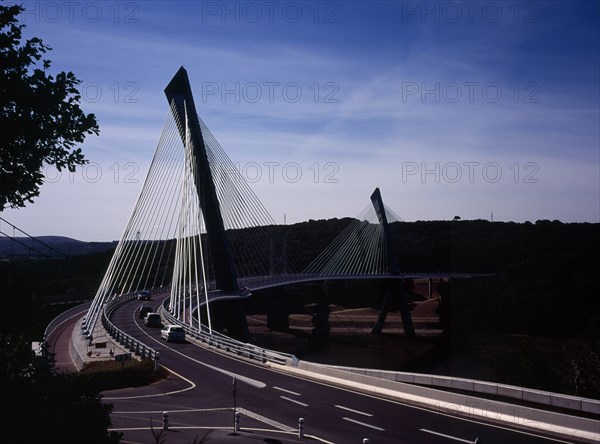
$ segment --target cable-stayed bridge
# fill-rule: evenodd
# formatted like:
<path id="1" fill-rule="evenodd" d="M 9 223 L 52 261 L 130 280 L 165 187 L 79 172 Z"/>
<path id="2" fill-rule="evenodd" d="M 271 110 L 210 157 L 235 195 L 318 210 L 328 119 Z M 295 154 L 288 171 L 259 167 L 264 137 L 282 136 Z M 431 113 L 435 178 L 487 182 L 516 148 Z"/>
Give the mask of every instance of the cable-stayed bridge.
<path id="1" fill-rule="evenodd" d="M 354 442 L 363 435 L 379 442 L 475 442 L 544 442 L 546 434 L 597 442 L 597 421 L 546 411 L 525 409 L 463 392 L 508 393 L 519 399 L 548 404 L 564 397 L 570 409 L 589 412 L 597 411 L 597 401 L 581 399 L 516 387 L 496 385 L 496 392 L 490 391 L 490 383 L 442 376 L 434 385 L 430 375 L 358 371 L 302 362 L 294 356 L 265 349 L 220 334 L 246 339 L 247 329 L 242 302 L 256 290 L 293 283 L 340 279 L 382 279 L 385 294 L 374 332 L 381 331 L 391 297 L 399 298 L 406 336 L 415 335 L 409 311 L 404 300 L 402 278 L 411 277 L 451 276 L 446 274 L 412 272 L 407 258 L 392 251 L 388 224 L 399 218 L 384 205 L 378 188 L 373 192 L 369 206 L 320 254 L 308 264 L 297 263 L 281 227 L 277 227 L 262 204 L 247 185 L 202 120 L 197 116 L 186 72 L 181 68 L 165 91 L 170 109 L 148 175 L 102 282 L 81 325 L 87 339 L 97 339 L 96 328 L 105 331 L 130 352 L 162 362 L 168 362 L 180 382 L 162 388 L 157 384 L 137 394 L 107 398 L 118 405 L 113 413 L 116 428 L 136 438 L 149 429 L 143 426 L 162 415 L 163 429 L 176 428 L 178 434 L 195 428 L 206 429 L 206 421 L 195 427 L 201 412 L 232 412 L 237 429 L 240 415 L 251 432 L 270 433 L 276 442 L 283 432 L 303 438 L 305 419 L 315 439 L 325 442 Z M 161 341 L 161 332 L 140 326 L 136 315 L 141 304 L 126 304 L 142 289 L 159 293 L 151 304 L 168 323 L 182 324 L 190 341 L 172 346 Z M 82 365 L 93 344 L 72 333 L 68 353 Z M 78 324 L 79 308 L 49 324 L 46 337 Z M 231 391 L 232 378 L 242 386 L 231 408 L 224 394 Z M 458 394 L 420 386 L 454 387 Z M 221 348 L 225 353 L 207 353 L 204 347 Z M 277 412 L 264 414 L 271 405 Z M 404 376 L 411 385 L 398 382 Z"/>
<path id="2" fill-rule="evenodd" d="M 20 258 L 30 258 L 63 259 L 68 255 L 38 238 L 30 235 L 15 225 L 0 216 L 0 247 L 0 260 Z M 8 228 L 3 226 L 7 224 Z"/>
<path id="3" fill-rule="evenodd" d="M 160 289 L 171 292 L 167 309 L 180 321 L 199 328 L 226 330 L 233 337 L 248 338 L 248 331 L 242 302 L 254 290 L 298 282 L 337 279 L 389 279 L 391 283 L 386 288 L 380 316 L 372 331 L 380 332 L 386 317 L 389 298 L 399 297 L 404 329 L 407 336 L 414 336 L 414 330 L 401 283 L 403 277 L 419 275 L 402 270 L 391 245 L 388 223 L 399 219 L 383 202 L 379 188 L 373 192 L 370 204 L 326 249 L 307 266 L 299 265 L 288 251 L 285 235 L 277 231 L 274 221 L 201 118 L 197 114 L 187 73 L 182 66 L 165 89 L 169 110 L 147 176 L 115 252 L 82 326 L 84 334 L 92 335 L 104 304 L 143 289 Z"/>

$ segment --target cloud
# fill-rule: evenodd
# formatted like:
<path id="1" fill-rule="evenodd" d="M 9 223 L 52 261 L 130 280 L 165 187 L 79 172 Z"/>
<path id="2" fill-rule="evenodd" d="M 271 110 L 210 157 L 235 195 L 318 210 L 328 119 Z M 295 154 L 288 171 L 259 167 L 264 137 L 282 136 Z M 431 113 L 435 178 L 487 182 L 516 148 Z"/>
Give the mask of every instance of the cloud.
<path id="1" fill-rule="evenodd" d="M 498 24 L 480 17 L 473 23 L 452 24 L 442 16 L 436 21 L 416 16 L 404 21 L 402 5 L 382 4 L 380 9 L 341 3 L 337 23 L 325 24 L 305 14 L 299 23 L 234 21 L 203 16 L 202 4 L 149 2 L 139 4 L 135 23 L 124 23 L 123 8 L 118 22 L 104 3 L 102 20 L 94 24 L 81 17 L 71 23 L 31 23 L 27 33 L 40 36 L 55 49 L 49 54 L 56 69 L 71 69 L 83 80 L 84 110 L 97 114 L 102 135 L 85 140 L 84 152 L 103 172 L 100 182 L 47 184 L 35 206 L 11 214 L 33 232 L 73 235 L 86 239 L 118 237 L 141 184 L 121 182 L 135 164 L 135 178 L 144 179 L 168 109 L 162 90 L 181 64 L 189 71 L 198 112 L 235 163 L 256 181 L 252 186 L 279 223 L 285 211 L 288 221 L 358 215 L 375 186 L 381 187 L 385 202 L 406 220 L 489 216 L 490 211 L 507 220 L 561 219 L 599 221 L 598 159 L 599 131 L 597 16 L 582 17 L 577 7 L 557 10 L 552 3 L 537 2 L 537 23 L 516 22 L 507 9 Z M 502 171 L 502 178 L 494 182 L 481 171 L 488 163 L 490 176 L 496 164 Z M 477 180 L 469 181 L 469 168 L 477 164 Z M 537 183 L 522 182 L 536 168 Z M 457 166 L 462 169 L 460 180 L 452 182 Z M 54 226 L 47 214 L 62 215 Z M 420 169 L 409 177 L 405 168 L 416 166 Z M 299 166 L 302 174 L 299 180 L 290 180 Z"/>

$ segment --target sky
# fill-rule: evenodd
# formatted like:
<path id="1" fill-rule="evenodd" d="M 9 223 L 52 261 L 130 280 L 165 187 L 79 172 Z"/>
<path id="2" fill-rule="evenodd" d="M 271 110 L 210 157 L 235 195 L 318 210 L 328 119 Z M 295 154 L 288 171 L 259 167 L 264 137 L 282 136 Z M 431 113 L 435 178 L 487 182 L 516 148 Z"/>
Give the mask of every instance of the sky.
<path id="1" fill-rule="evenodd" d="M 600 222 L 600 3 L 596 1 L 368 1 L 271 1 L 247 2 L 191 1 L 24 2 L 25 37 L 39 36 L 50 48 L 51 72 L 72 71 L 79 78 L 83 111 L 96 114 L 101 135 L 88 137 L 81 147 L 90 163 L 72 174 L 44 166 L 46 181 L 36 202 L 18 210 L 6 209 L 1 216 L 33 235 L 60 235 L 88 241 L 119 240 L 144 181 L 169 108 L 162 91 L 181 65 L 187 69 L 199 114 L 278 224 L 359 215 L 375 188 L 380 187 L 384 202 L 404 220 L 490 219 L 519 222 L 547 219 L 568 222 Z"/>

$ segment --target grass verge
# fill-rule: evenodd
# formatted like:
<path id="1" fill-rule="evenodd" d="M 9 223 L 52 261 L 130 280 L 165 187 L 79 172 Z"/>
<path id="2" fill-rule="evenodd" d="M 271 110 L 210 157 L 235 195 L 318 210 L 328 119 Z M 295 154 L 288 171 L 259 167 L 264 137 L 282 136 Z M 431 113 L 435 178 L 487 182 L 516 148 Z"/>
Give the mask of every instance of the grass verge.
<path id="1" fill-rule="evenodd" d="M 154 363 L 151 359 L 138 360 L 134 359 L 123 363 L 112 361 L 102 361 L 85 364 L 80 373 L 82 377 L 87 378 L 88 382 L 101 391 L 132 387 L 138 387 L 148 385 L 166 378 L 169 372 L 160 366 L 158 372 L 154 372 Z"/>

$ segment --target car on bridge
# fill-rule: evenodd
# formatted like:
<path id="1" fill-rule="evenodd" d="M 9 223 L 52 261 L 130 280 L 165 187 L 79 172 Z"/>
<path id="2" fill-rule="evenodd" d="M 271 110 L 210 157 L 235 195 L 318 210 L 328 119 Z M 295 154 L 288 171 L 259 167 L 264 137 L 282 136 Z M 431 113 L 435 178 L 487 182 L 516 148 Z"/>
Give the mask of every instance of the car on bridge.
<path id="1" fill-rule="evenodd" d="M 159 313 L 151 312 L 147 313 L 144 319 L 144 323 L 146 326 L 153 327 L 161 327 L 162 325 L 161 319 Z"/>
<path id="2" fill-rule="evenodd" d="M 151 300 L 151 295 L 150 291 L 146 290 L 142 290 L 137 292 L 137 299 L 140 300 L 144 300 L 148 301 Z"/>
<path id="3" fill-rule="evenodd" d="M 139 308 L 139 318 L 144 319 L 148 313 L 154 312 L 153 311 L 153 307 L 147 306 L 144 305 Z"/>
<path id="4" fill-rule="evenodd" d="M 174 325 L 166 325 L 161 331 L 161 338 L 165 339 L 168 342 L 181 342 L 185 341 L 185 332 L 182 326 Z"/>

